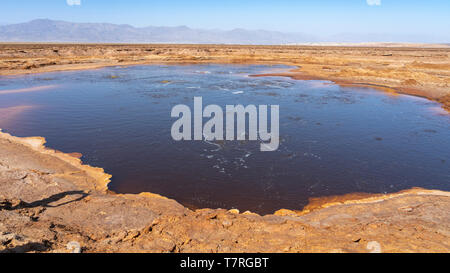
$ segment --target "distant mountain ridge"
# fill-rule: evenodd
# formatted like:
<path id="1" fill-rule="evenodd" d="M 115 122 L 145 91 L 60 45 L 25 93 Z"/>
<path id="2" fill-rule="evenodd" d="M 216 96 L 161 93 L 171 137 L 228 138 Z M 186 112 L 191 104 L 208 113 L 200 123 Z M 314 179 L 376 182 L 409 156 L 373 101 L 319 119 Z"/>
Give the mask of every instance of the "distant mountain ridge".
<path id="1" fill-rule="evenodd" d="M 46 19 L 39 19 L 24 23 L 0 26 L 0 41 L 5 42 L 73 42 L 112 43 L 202 43 L 229 44 L 280 44 L 310 42 L 320 41 L 315 37 L 300 33 L 285 33 L 273 31 L 236 29 L 229 31 L 193 29 L 185 26 L 173 27 L 145 27 L 139 28 L 128 25 L 119 25 L 107 23 L 75 23 L 63 21 L 57 21 Z"/>
<path id="2" fill-rule="evenodd" d="M 177 43 L 200 44 L 262 44 L 260 45 L 319 43 L 328 42 L 348 43 L 375 42 L 412 43 L 450 43 L 450 34 L 445 36 L 436 36 L 432 34 L 414 34 L 366 33 L 359 34 L 355 33 L 342 33 L 327 37 L 323 37 L 301 33 L 287 33 L 275 31 L 236 29 L 227 31 L 214 29 L 215 30 L 195 29 L 186 26 L 170 27 L 136 27 L 129 25 L 122 25 L 107 23 L 77 23 L 44 19 L 37 19 L 29 22 L 16 24 L 0 25 L 0 42 L 62 42 L 85 43 Z"/>

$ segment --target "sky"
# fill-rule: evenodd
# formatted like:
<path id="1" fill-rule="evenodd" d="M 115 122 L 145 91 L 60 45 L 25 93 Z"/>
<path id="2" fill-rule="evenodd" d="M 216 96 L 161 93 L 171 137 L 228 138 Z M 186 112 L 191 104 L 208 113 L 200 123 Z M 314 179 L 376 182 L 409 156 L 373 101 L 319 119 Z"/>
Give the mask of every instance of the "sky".
<path id="1" fill-rule="evenodd" d="M 450 0 L 164 0 L 158 1 L 144 0 L 2 0 L 0 4 L 0 24 L 19 23 L 41 18 L 79 22 L 99 22 L 104 23 L 127 24 L 139 27 L 148 26 L 176 26 L 185 25 L 193 28 L 230 30 L 236 28 L 273 30 L 287 32 L 298 32 L 321 36 L 326 36 L 344 33 L 352 33 L 367 34 L 371 33 L 390 34 L 405 34 L 422 35 L 426 41 L 429 37 L 435 37 L 439 40 L 450 42 Z"/>

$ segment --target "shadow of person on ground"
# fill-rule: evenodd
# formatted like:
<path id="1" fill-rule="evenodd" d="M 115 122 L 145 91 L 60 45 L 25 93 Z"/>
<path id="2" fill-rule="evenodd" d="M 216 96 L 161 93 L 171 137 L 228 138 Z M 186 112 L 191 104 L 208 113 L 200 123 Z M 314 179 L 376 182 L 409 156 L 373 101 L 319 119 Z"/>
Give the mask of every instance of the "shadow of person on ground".
<path id="1" fill-rule="evenodd" d="M 66 192 L 62 192 L 51 196 L 47 198 L 29 203 L 19 200 L 17 202 L 13 202 L 6 200 L 0 201 L 0 210 L 14 210 L 26 208 L 30 208 L 43 207 L 47 208 L 64 206 L 71 203 L 80 201 L 90 195 L 82 191 L 68 191 Z M 75 195 L 79 195 L 79 197 L 56 205 L 52 205 L 50 204 L 63 199 L 68 196 L 72 196 Z"/>
<path id="2" fill-rule="evenodd" d="M 30 242 L 32 243 L 27 243 L 23 245 L 13 247 L 4 249 L 5 250 L 0 250 L 0 254 L 7 253 L 25 253 L 34 251 L 35 252 L 41 252 L 46 251 L 51 248 L 50 247 L 44 243 Z"/>

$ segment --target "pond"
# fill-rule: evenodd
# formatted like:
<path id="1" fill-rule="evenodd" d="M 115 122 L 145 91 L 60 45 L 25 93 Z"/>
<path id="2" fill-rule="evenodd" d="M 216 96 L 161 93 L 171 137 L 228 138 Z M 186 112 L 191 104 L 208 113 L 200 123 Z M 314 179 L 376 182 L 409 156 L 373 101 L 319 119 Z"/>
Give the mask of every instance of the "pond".
<path id="1" fill-rule="evenodd" d="M 279 77 L 266 77 L 254 78 L 249 75 L 290 68 L 285 66 L 241 65 L 212 65 L 156 65 L 106 68 L 97 70 L 36 74 L 17 77 L 0 77 L 0 128 L 16 136 L 44 136 L 47 140 L 47 146 L 65 152 L 80 152 L 86 164 L 101 167 L 114 176 L 109 188 L 120 193 L 152 192 L 172 198 L 191 208 L 236 208 L 266 214 L 281 208 L 302 210 L 309 198 L 358 192 L 385 193 L 416 187 L 450 190 L 450 116 L 440 110 L 439 104 L 417 97 L 390 94 L 366 88 L 341 87 L 325 81 L 300 81 Z M 223 108 L 227 105 L 279 105 L 280 145 L 275 152 L 260 152 L 260 141 L 173 141 L 170 128 L 177 118 L 171 118 L 171 110 L 177 103 L 193 107 L 194 97 L 202 97 L 204 105 L 215 104 Z"/>

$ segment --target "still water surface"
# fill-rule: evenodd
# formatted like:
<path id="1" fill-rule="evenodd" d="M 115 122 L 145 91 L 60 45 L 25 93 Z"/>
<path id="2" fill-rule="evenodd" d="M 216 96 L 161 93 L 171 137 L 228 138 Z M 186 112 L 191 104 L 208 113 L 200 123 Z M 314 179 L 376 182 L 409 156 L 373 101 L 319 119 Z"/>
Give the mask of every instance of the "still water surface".
<path id="1" fill-rule="evenodd" d="M 48 146 L 66 152 L 81 152 L 85 163 L 103 168 L 113 176 L 110 189 L 123 193 L 153 192 L 172 198 L 190 207 L 234 208 L 262 213 L 270 213 L 280 208 L 299 209 L 308 203 L 308 198 L 358 192 L 381 193 L 398 191 L 416 186 L 433 189 L 450 190 L 450 117 L 439 110 L 439 105 L 424 99 L 408 96 L 396 96 L 365 88 L 345 88 L 322 81 L 299 81 L 278 77 L 251 78 L 247 75 L 287 68 L 282 66 L 203 65 L 175 66 L 152 65 L 148 66 L 117 67 L 88 71 L 64 72 L 0 78 L 0 107 L 26 106 L 22 112 L 8 117 L 0 118 L 0 128 L 16 136 L 45 136 Z M 193 107 L 193 96 L 203 96 L 203 105 L 216 104 L 224 109 L 226 104 L 276 104 L 280 105 L 280 146 L 277 152 L 259 152 L 259 142 L 238 141 L 230 142 L 176 142 L 171 139 L 170 130 L 174 119 L 169 116 L 173 106 L 182 103 Z M 55 87 L 32 92 L 1 94 L 6 90 L 48 85 Z"/>

